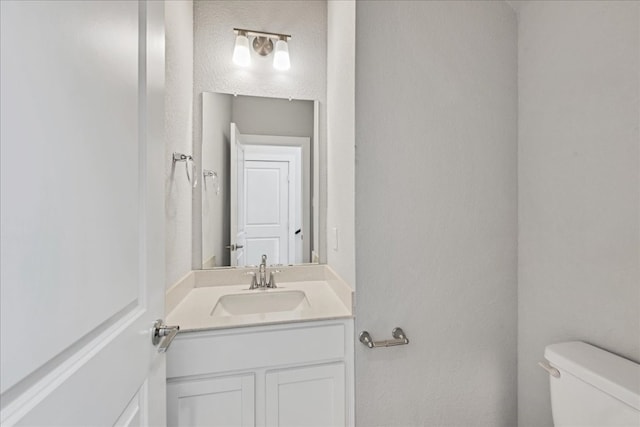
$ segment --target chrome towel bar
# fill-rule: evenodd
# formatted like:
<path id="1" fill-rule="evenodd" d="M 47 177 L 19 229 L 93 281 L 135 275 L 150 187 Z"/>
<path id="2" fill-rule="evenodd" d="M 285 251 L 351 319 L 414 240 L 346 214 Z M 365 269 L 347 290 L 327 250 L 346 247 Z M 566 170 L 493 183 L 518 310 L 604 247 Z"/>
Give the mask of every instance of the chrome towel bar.
<path id="1" fill-rule="evenodd" d="M 387 347 L 401 345 L 407 345 L 409 342 L 402 329 L 398 327 L 395 327 L 392 332 L 393 339 L 389 340 L 378 341 L 374 341 L 370 335 L 367 331 L 362 331 L 359 336 L 359 341 L 365 345 L 369 348 L 383 347 Z"/>

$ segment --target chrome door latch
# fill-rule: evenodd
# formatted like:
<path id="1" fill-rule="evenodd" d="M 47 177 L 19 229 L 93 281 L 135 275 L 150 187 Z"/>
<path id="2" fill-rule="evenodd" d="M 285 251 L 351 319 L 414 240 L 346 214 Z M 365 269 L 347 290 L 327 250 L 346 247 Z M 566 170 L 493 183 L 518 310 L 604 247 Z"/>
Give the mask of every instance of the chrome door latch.
<path id="1" fill-rule="evenodd" d="M 155 322 L 151 332 L 152 336 L 152 344 L 155 346 L 159 344 L 158 352 L 162 353 L 166 352 L 168 348 L 178 332 L 180 328 L 179 326 L 169 326 L 165 325 L 161 319 L 155 320 Z"/>

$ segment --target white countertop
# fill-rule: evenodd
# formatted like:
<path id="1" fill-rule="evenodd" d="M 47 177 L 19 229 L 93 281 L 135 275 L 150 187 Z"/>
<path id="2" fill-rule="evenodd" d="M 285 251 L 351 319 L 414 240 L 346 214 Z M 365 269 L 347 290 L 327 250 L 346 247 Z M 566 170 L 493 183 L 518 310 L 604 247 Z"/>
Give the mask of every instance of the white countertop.
<path id="1" fill-rule="evenodd" d="M 304 280 L 278 283 L 278 289 L 266 289 L 248 290 L 248 284 L 219 285 L 194 287 L 188 290 L 183 298 L 169 312 L 166 319 L 167 324 L 180 326 L 180 331 L 183 332 L 273 324 L 343 318 L 349 318 L 353 316 L 350 298 L 352 292 L 345 283 L 340 280 L 336 281 L 331 277 L 325 277 L 329 280 Z M 220 298 L 226 295 L 236 294 L 269 292 L 274 293 L 293 290 L 304 291 L 310 306 L 295 311 L 275 312 L 238 315 L 211 315 Z M 349 295 L 349 300 L 345 300 L 345 292 Z"/>

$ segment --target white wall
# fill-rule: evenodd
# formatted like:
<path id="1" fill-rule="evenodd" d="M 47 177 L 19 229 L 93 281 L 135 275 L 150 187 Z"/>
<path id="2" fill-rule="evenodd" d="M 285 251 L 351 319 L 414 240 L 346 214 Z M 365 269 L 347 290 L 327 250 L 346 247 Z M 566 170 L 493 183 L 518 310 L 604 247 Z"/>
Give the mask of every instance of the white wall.
<path id="1" fill-rule="evenodd" d="M 170 286 L 191 270 L 192 236 L 192 190 L 187 180 L 184 163 L 178 163 L 173 169 L 172 152 L 180 152 L 186 154 L 192 154 L 192 114 L 193 62 L 193 2 L 189 0 L 167 0 L 165 4 L 166 77 L 165 98 L 165 130 L 166 134 L 165 157 L 165 174 L 166 260 L 166 287 Z"/>
<path id="2" fill-rule="evenodd" d="M 327 163 L 327 262 L 352 288 L 356 285 L 355 268 L 355 124 L 355 23 L 356 4 L 354 0 L 328 2 L 327 65 Z"/>
<path id="3" fill-rule="evenodd" d="M 232 120 L 237 124 L 240 131 L 244 134 L 256 134 L 263 135 L 313 137 L 314 125 L 314 101 L 277 99 L 260 97 L 237 96 L 232 98 Z"/>
<path id="4" fill-rule="evenodd" d="M 482 1 L 454 2 L 401 2 L 377 1 L 356 3 L 356 260 L 357 270 L 356 331 L 368 330 L 376 340 L 390 338 L 393 327 L 402 326 L 411 342 L 408 346 L 371 350 L 360 344 L 356 346 L 356 414 L 358 426 L 425 425 L 516 426 L 516 267 L 517 203 L 516 190 L 517 32 L 515 15 L 505 2 Z"/>
<path id="5" fill-rule="evenodd" d="M 541 2 L 528 2 L 520 8 L 519 29 L 519 389 L 519 426 L 524 427 L 552 426 L 547 375 L 536 366 L 548 344 L 568 340 L 583 340 L 640 362 L 640 229 L 639 190 L 640 52 L 639 35 L 640 19 L 638 2 Z"/>
<path id="6" fill-rule="evenodd" d="M 194 1 L 194 61 L 193 99 L 194 117 L 193 126 L 194 144 L 201 144 L 201 93 L 205 91 L 269 97 L 319 100 L 321 104 L 320 119 L 320 159 L 322 164 L 326 164 L 326 73 L 327 5 L 326 1 L 255 1 Z M 253 53 L 251 66 L 247 68 L 238 67 L 231 60 L 235 40 L 234 27 L 285 33 L 293 35 L 288 44 L 291 60 L 291 69 L 285 72 L 275 70 L 272 66 L 273 57 L 262 58 Z M 326 208 L 326 167 L 320 171 L 320 230 L 322 236 L 326 229 L 322 213 Z M 324 244 L 322 240 L 320 253 L 325 253 Z"/>

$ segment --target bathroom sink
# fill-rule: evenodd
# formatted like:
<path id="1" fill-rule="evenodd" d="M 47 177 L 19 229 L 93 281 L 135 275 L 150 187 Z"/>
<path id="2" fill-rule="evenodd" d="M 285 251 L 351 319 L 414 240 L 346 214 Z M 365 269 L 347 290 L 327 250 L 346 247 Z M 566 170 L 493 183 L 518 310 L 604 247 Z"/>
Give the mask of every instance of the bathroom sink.
<path id="1" fill-rule="evenodd" d="M 211 313 L 211 316 L 222 316 L 245 315 L 278 312 L 288 312 L 299 311 L 310 306 L 308 300 L 304 291 L 296 290 L 283 291 L 265 290 L 256 292 L 225 295 L 219 298 Z"/>

